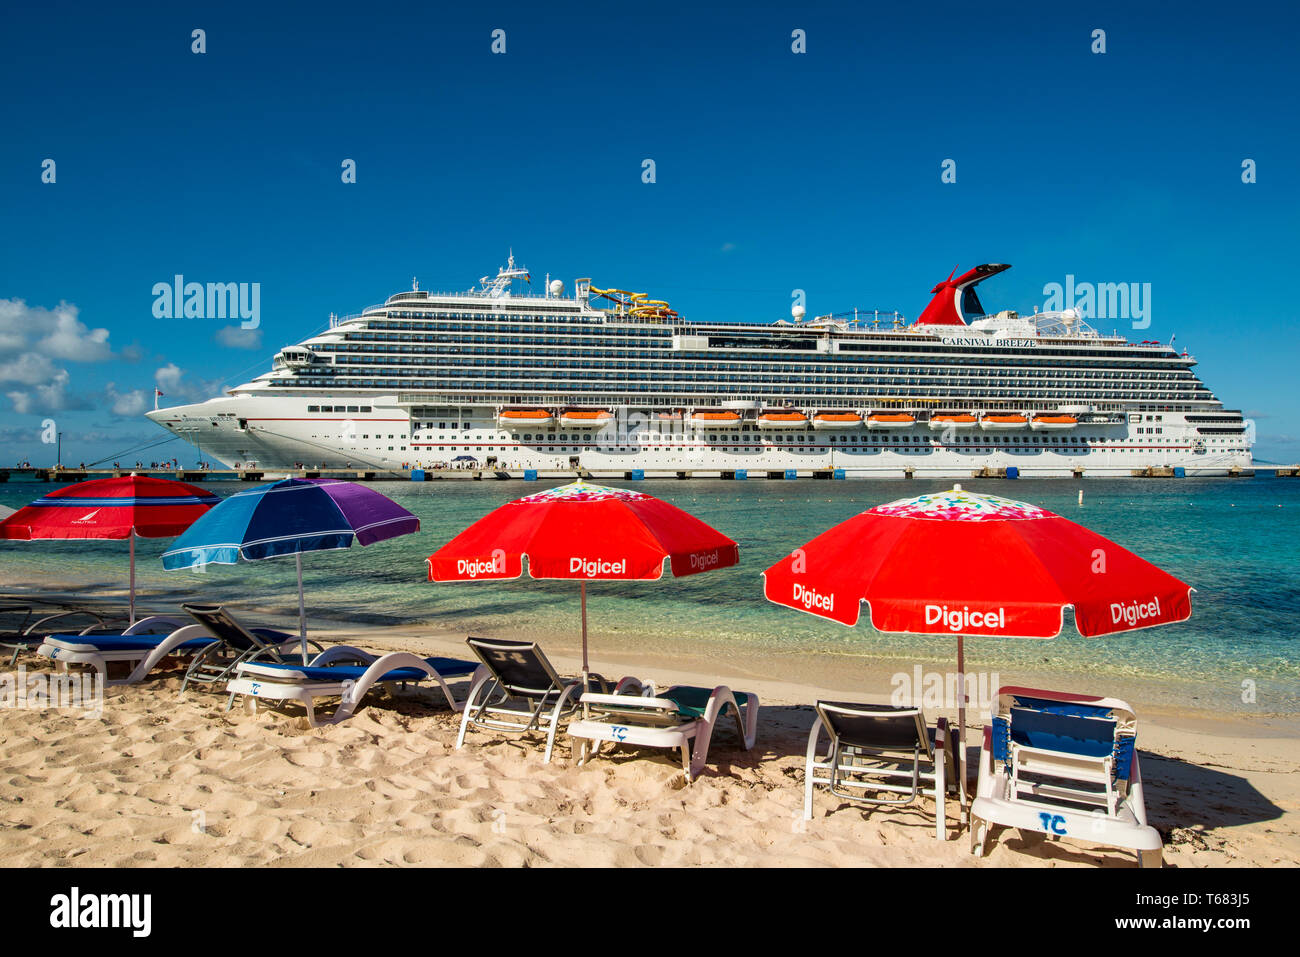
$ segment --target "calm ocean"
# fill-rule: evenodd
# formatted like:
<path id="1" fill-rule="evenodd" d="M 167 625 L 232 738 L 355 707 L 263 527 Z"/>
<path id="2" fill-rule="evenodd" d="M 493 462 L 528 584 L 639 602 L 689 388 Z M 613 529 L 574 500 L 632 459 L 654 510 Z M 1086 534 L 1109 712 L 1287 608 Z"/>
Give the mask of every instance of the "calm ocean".
<path id="1" fill-rule="evenodd" d="M 1080 639 L 1069 623 L 1062 637 L 1049 641 L 978 639 L 967 643 L 970 668 L 997 669 L 1005 679 L 1021 668 L 1062 670 L 1215 690 L 1207 699 L 1231 700 L 1244 680 L 1257 682 L 1259 712 L 1296 714 L 1300 706 L 1300 480 L 1263 477 L 1233 480 L 966 480 L 962 486 L 1040 505 L 1091 527 L 1196 587 L 1189 623 L 1099 639 Z M 694 513 L 741 543 L 741 565 L 718 572 L 645 584 L 594 583 L 588 590 L 594 647 L 602 634 L 668 657 L 676 650 L 729 659 L 749 654 L 878 656 L 951 661 L 953 640 L 881 635 L 865 624 L 851 630 L 772 605 L 761 597 L 761 570 L 829 526 L 874 505 L 946 486 L 930 481 L 734 482 L 689 480 L 636 483 L 636 487 Z M 310 554 L 304 560 L 308 614 L 377 623 L 423 623 L 453 631 L 527 635 L 574 634 L 578 617 L 578 589 L 568 582 L 432 584 L 425 580 L 425 556 L 500 503 L 545 487 L 542 483 L 487 481 L 384 483 L 376 486 L 422 518 L 421 533 L 368 547 Z M 163 571 L 159 557 L 167 541 L 138 542 L 138 586 L 144 602 L 160 607 L 159 595 L 194 594 L 239 604 L 241 595 L 296 615 L 293 563 L 283 560 L 211 567 L 204 573 Z M 0 546 L 0 584 L 25 586 L 51 580 L 122 588 L 128 575 L 125 542 L 2 542 Z M 0 486 L 0 502 L 16 509 L 54 486 L 13 481 Z M 247 487 L 230 481 L 207 484 L 223 496 Z"/>

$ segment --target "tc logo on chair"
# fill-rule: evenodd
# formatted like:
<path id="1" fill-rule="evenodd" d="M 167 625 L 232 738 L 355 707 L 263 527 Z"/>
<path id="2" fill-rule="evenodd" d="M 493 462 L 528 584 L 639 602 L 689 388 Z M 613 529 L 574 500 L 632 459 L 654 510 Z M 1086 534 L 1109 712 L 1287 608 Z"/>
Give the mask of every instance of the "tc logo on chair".
<path id="1" fill-rule="evenodd" d="M 1056 815 L 1041 811 L 1038 815 L 1042 823 L 1043 828 L 1045 832 L 1060 835 L 1066 835 L 1067 831 L 1064 825 L 1065 820 L 1062 815 Z"/>

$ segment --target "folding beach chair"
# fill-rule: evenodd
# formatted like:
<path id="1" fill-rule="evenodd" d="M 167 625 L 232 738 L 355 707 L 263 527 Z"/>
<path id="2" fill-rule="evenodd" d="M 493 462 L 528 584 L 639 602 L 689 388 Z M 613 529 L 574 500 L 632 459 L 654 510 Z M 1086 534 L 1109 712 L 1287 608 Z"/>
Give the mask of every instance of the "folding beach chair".
<path id="1" fill-rule="evenodd" d="M 958 758 L 958 740 L 949 730 L 945 718 L 939 718 L 936 727 L 930 729 L 920 708 L 884 705 L 819 701 L 816 705 L 817 717 L 810 731 L 806 755 L 804 819 L 811 820 L 814 786 L 825 784 L 833 795 L 845 801 L 875 805 L 896 806 L 911 804 L 922 793 L 933 798 L 936 805 L 936 837 L 947 840 L 946 797 L 951 793 L 958 798 L 960 819 L 964 820 L 966 796 Z M 822 729 L 829 735 L 828 750 L 820 758 L 816 750 Z"/>
<path id="2" fill-rule="evenodd" d="M 582 691 L 582 678 L 561 678 L 536 643 L 469 637 L 467 642 L 484 665 L 484 671 L 474 679 L 463 714 L 456 748 L 462 747 L 469 728 L 516 733 L 544 731 L 546 735 L 544 761 L 549 763 L 553 750 L 555 736 L 561 722 L 571 716 L 578 705 L 578 697 Z M 596 674 L 588 678 L 603 689 L 606 682 Z"/>
<path id="3" fill-rule="evenodd" d="M 158 663 L 166 657 L 195 655 L 213 642 L 213 637 L 203 626 L 172 616 L 150 616 L 119 632 L 105 633 L 89 631 L 78 634 L 58 634 L 46 636 L 36 650 L 37 654 L 55 661 L 63 671 L 73 664 L 92 667 L 102 675 L 105 685 L 116 685 L 137 683 L 149 674 Z M 109 665 L 124 663 L 133 667 L 126 678 L 109 679 Z"/>
<path id="4" fill-rule="evenodd" d="M 1136 746 L 1136 717 L 1130 705 L 1118 699 L 1014 687 L 999 688 L 997 705 L 984 729 L 976 796 L 972 808 L 972 853 L 982 854 L 993 823 L 1046 834 L 1054 840 L 1064 836 L 1137 851 L 1139 866 L 1160 866 L 1163 845 L 1158 831 L 1147 823 L 1140 769 Z"/>
<path id="5" fill-rule="evenodd" d="M 246 629 L 222 605 L 207 603 L 187 603 L 180 606 L 215 639 L 194 656 L 182 681 L 181 692 L 185 691 L 191 682 L 210 683 L 229 679 L 239 663 L 264 658 L 277 663 L 287 660 L 301 647 L 301 638 L 284 632 L 263 628 Z M 321 649 L 317 642 L 308 641 L 309 647 L 314 646 L 318 653 Z"/>
<path id="6" fill-rule="evenodd" d="M 653 685 L 642 685 L 634 679 L 624 679 L 614 694 L 589 692 L 582 695 L 583 718 L 570 723 L 567 734 L 579 741 L 577 759 L 580 765 L 598 753 L 603 742 L 664 748 L 680 750 L 683 772 L 688 783 L 698 776 L 706 764 L 712 735 L 719 720 L 728 715 L 733 716 L 741 746 L 747 751 L 755 743 L 759 706 L 758 696 L 745 692 L 733 692 L 722 684 L 712 689 L 692 686 L 673 686 L 658 694 Z"/>
<path id="7" fill-rule="evenodd" d="M 462 709 L 447 684 L 447 680 L 473 674 L 476 679 L 483 668 L 476 662 L 439 657 L 421 658 L 411 653 L 395 652 L 378 656 L 351 646 L 334 646 L 320 653 L 305 664 L 288 661 L 245 660 L 235 665 L 236 677 L 226 685 L 230 695 L 226 710 L 231 709 L 238 695 L 280 701 L 295 700 L 305 707 L 310 727 L 317 727 L 320 723 L 337 724 L 351 717 L 370 689 L 376 685 L 405 687 L 431 680 L 439 686 L 452 710 Z M 340 698 L 333 714 L 321 723 L 316 717 L 315 698 Z"/>

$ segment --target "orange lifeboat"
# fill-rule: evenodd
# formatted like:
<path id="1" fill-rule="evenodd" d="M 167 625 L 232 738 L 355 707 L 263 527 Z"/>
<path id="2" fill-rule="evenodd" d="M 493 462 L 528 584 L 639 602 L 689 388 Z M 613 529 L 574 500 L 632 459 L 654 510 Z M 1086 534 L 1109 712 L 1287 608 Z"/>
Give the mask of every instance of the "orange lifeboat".
<path id="1" fill-rule="evenodd" d="M 1027 416 L 1020 414 L 984 414 L 980 420 L 980 428 L 985 431 L 1002 431 L 1024 429 L 1028 423 Z"/>
<path id="2" fill-rule="evenodd" d="M 813 428 L 817 431 L 838 431 L 862 427 L 863 421 L 862 416 L 856 412 L 827 410 L 816 413 L 813 417 Z"/>
<path id="3" fill-rule="evenodd" d="M 801 429 L 806 427 L 808 423 L 808 417 L 801 412 L 791 409 L 772 409 L 762 411 L 757 418 L 757 427 L 766 430 L 780 430 Z"/>
<path id="4" fill-rule="evenodd" d="M 541 408 L 508 408 L 500 410 L 497 414 L 497 423 L 500 427 L 512 429 L 547 427 L 554 423 L 554 417 L 549 410 Z"/>
<path id="5" fill-rule="evenodd" d="M 740 424 L 742 417 L 740 413 L 732 410 L 720 409 L 698 409 L 692 411 L 689 417 L 689 424 L 695 428 L 729 428 Z"/>
<path id="6" fill-rule="evenodd" d="M 912 427 L 916 422 L 916 417 L 908 413 L 871 413 L 866 420 L 869 428 L 876 429 L 902 429 Z"/>
<path id="7" fill-rule="evenodd" d="M 559 425 L 563 428 L 600 428 L 614 420 L 614 416 L 610 411 L 600 408 L 585 408 L 571 407 L 560 410 Z"/>
<path id="8" fill-rule="evenodd" d="M 1030 423 L 1031 429 L 1037 431 L 1051 431 L 1066 430 L 1074 428 L 1078 425 L 1078 420 L 1074 415 L 1058 414 L 1043 414 L 1034 416 Z"/>
<path id="9" fill-rule="evenodd" d="M 929 421 L 929 429 L 936 431 L 943 431 L 949 429 L 970 429 L 978 427 L 978 418 L 972 414 L 960 414 L 940 414 L 932 415 Z"/>

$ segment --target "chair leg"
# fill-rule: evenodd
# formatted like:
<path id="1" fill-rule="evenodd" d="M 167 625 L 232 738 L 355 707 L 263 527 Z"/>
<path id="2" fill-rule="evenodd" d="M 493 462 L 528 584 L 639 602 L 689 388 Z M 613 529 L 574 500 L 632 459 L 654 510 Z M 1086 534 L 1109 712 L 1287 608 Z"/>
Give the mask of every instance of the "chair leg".
<path id="1" fill-rule="evenodd" d="M 935 771 L 934 790 L 936 806 L 936 836 L 941 842 L 946 840 L 946 795 L 947 789 L 945 772 L 948 759 L 945 742 L 939 741 L 935 756 Z"/>
<path id="2" fill-rule="evenodd" d="M 804 820 L 812 820 L 812 814 L 816 752 L 816 747 L 822 725 L 822 720 L 819 715 L 815 720 L 810 732 L 806 755 L 804 791 Z"/>
<path id="3" fill-rule="evenodd" d="M 464 743 L 467 731 L 473 717 L 479 696 L 483 694 L 485 702 L 493 684 L 493 680 L 490 676 L 485 674 L 480 677 L 471 688 L 463 710 L 456 745 L 457 750 L 462 748 Z"/>
<path id="4" fill-rule="evenodd" d="M 560 695 L 550 715 L 550 722 L 547 732 L 547 743 L 544 756 L 544 763 L 549 763 L 553 752 L 555 739 L 558 729 L 561 715 L 565 706 L 571 698 L 575 690 L 579 690 L 581 686 L 577 684 L 567 686 Z"/>
<path id="5" fill-rule="evenodd" d="M 309 727 L 314 728 L 319 726 L 316 716 L 314 705 L 314 697 L 309 694 L 305 703 L 304 701 Z"/>

